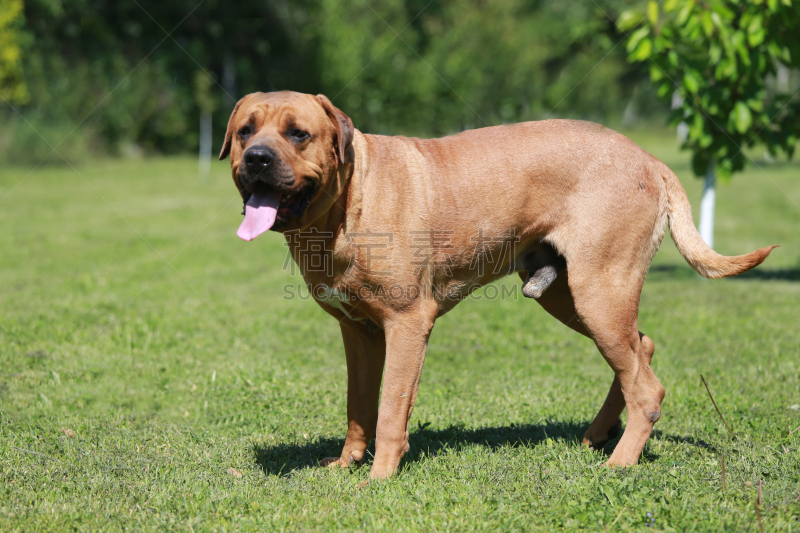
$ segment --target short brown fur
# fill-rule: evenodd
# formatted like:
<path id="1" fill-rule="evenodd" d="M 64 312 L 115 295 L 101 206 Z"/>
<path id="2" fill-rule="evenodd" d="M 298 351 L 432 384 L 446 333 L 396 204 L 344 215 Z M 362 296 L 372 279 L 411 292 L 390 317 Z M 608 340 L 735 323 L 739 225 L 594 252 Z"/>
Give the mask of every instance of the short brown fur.
<path id="1" fill-rule="evenodd" d="M 552 316 L 594 341 L 615 374 L 606 402 L 585 434 L 584 444 L 599 447 L 619 428 L 619 414 L 627 407 L 627 426 L 607 465 L 635 465 L 660 413 L 664 389 L 649 366 L 655 349 L 651 339 L 638 331 L 638 305 L 644 278 L 669 222 L 678 249 L 694 269 L 708 278 L 737 275 L 763 262 L 773 247 L 734 257 L 719 256 L 702 241 L 692 222 L 691 207 L 679 180 L 664 164 L 621 135 L 598 124 L 563 119 L 490 127 L 430 140 L 362 134 L 326 97 L 287 92 L 248 94 L 233 111 L 220 159 L 230 154 L 233 179 L 243 196 L 248 195 L 237 178 L 242 151 L 257 143 L 267 144 L 293 170 L 298 189 L 310 179 L 316 186 L 316 194 L 302 216 L 280 230 L 312 230 L 329 235 L 326 249 L 331 251 L 333 271 L 302 271 L 306 282 L 314 286 L 324 284 L 352 297 L 342 309 L 317 301 L 325 310 L 340 321 L 348 370 L 348 432 L 341 456 L 322 460 L 321 464 L 345 466 L 363 459 L 369 441 L 377 438 L 371 478 L 393 475 L 409 445 L 408 421 L 417 395 L 428 339 L 435 321 L 476 288 L 516 271 L 525 281 L 524 258 L 541 246 L 551 246 L 568 265 L 537 300 Z M 483 272 L 473 266 L 478 228 L 492 235 L 513 235 L 518 239 L 514 252 Z M 448 264 L 420 265 L 413 236 L 435 228 L 449 231 Z M 369 268 L 348 268 L 368 263 L 365 251 L 346 236 L 367 232 L 392 234 L 392 242 L 379 254 L 385 259 Z M 414 287 L 429 297 L 381 297 L 379 288 L 389 283 Z M 312 139 L 299 145 L 288 141 L 284 132 L 289 123 L 306 128 Z M 289 240 L 294 260 L 304 266 L 303 232 Z M 235 135 L 245 122 L 254 125 L 256 133 L 245 141 Z M 504 242 L 500 238 L 486 252 L 500 258 Z"/>

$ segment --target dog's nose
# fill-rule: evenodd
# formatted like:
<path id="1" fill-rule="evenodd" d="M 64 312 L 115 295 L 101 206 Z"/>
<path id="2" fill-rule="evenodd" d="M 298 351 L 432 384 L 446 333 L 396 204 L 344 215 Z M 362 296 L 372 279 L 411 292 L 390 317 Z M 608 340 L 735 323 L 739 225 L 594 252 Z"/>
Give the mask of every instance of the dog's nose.
<path id="1" fill-rule="evenodd" d="M 249 171 L 255 172 L 259 172 L 267 168 L 272 163 L 275 158 L 275 154 L 272 150 L 265 146 L 258 146 L 248 149 L 243 156 L 245 165 Z"/>

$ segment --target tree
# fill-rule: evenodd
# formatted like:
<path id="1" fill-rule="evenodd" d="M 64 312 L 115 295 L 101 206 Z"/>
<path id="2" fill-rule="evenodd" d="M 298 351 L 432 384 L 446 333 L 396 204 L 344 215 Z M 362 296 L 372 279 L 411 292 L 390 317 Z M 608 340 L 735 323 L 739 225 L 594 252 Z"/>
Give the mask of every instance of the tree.
<path id="1" fill-rule="evenodd" d="M 713 239 L 713 201 L 717 174 L 725 182 L 748 162 L 743 148 L 762 143 L 773 157 L 782 151 L 791 157 L 800 131 L 800 102 L 791 91 L 788 69 L 800 67 L 800 40 L 797 35 L 800 24 L 800 3 L 789 0 L 666 0 L 662 10 L 654 0 L 647 3 L 646 11 L 625 11 L 617 21 L 621 31 L 631 31 L 627 46 L 630 62 L 649 62 L 650 76 L 661 99 L 670 100 L 676 89 L 683 100 L 672 113 L 672 124 L 684 121 L 688 124 L 688 135 L 682 147 L 692 151 L 692 167 L 697 176 L 707 175 L 700 226 L 704 240 L 711 246 Z"/>
<path id="2" fill-rule="evenodd" d="M 23 0 L 5 0 L 0 5 L 0 97 L 11 102 L 26 103 L 30 97 L 23 77 L 22 67 L 21 27 L 24 19 L 23 14 Z"/>
<path id="3" fill-rule="evenodd" d="M 0 107 L 0 157 L 22 163 L 43 158 L 55 146 L 68 158 L 82 149 L 114 152 L 122 147 L 134 145 L 153 152 L 172 153 L 197 149 L 199 139 L 196 116 L 213 112 L 217 132 L 211 137 L 218 143 L 234 102 L 246 92 L 289 87 L 310 93 L 319 87 L 317 69 L 310 63 L 315 42 L 299 34 L 297 24 L 308 24 L 306 13 L 314 3 L 310 0 L 282 1 L 240 0 L 234 9 L 220 0 L 153 2 L 88 0 L 5 0 L 0 0 L 0 91 L 5 90 L 6 56 L 17 58 L 19 77 L 30 95 L 16 107 L 25 116 L 24 123 L 6 106 Z M 197 71 L 209 81 L 208 98 L 198 98 Z M 48 141 L 39 138 L 40 132 Z"/>
<path id="4" fill-rule="evenodd" d="M 559 0 L 496 0 L 478 3 L 467 0 L 383 0 L 369 3 L 340 0 L 240 0 L 234 7 L 220 0 L 153 2 L 126 0 L 23 0 L 0 0 L 0 53 L 17 57 L 30 98 L 16 106 L 24 120 L 7 108 L 0 108 L 0 160 L 41 160 L 55 145 L 66 158 L 91 151 L 187 152 L 201 145 L 207 154 L 209 121 L 215 126 L 210 139 L 219 143 L 233 103 L 247 92 L 285 89 L 325 94 L 350 115 L 358 127 L 367 132 L 432 136 L 485 125 L 558 116 L 609 122 L 619 117 L 646 73 L 627 63 L 616 21 L 620 11 L 641 0 L 576 0 L 567 4 Z M 6 6 L 13 6 L 19 32 L 19 52 L 3 44 Z M 643 107 L 647 112 L 667 110 L 649 100 Z M 202 134 L 198 134 L 197 116 L 201 114 Z"/>
<path id="5" fill-rule="evenodd" d="M 562 1 L 496 0 L 481 3 L 468 0 L 387 0 L 370 4 L 340 0 L 321 0 L 313 32 L 317 35 L 322 87 L 340 108 L 348 112 L 356 125 L 368 132 L 419 135 L 443 135 L 466 129 L 502 123 L 566 116 L 605 122 L 621 115 L 642 73 L 625 62 L 624 48 L 617 45 L 625 35 L 616 28 L 616 18 L 630 0 L 577 0 L 567 3 Z"/>

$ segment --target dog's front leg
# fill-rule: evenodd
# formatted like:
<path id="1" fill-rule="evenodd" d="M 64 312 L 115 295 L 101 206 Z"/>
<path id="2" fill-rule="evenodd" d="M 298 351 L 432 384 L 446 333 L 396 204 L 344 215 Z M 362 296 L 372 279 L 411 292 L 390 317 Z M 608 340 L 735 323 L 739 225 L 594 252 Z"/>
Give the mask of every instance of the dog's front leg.
<path id="1" fill-rule="evenodd" d="M 346 440 L 340 457 L 329 457 L 320 461 L 321 466 L 337 466 L 348 467 L 351 461 L 360 462 L 370 441 L 375 437 L 378 414 L 378 403 L 381 380 L 384 367 L 386 348 L 384 331 L 370 331 L 364 325 L 348 320 L 344 320 L 340 323 L 347 362 L 348 380 L 347 407 L 348 429 Z"/>
<path id="2" fill-rule="evenodd" d="M 371 478 L 385 478 L 391 476 L 398 468 L 401 458 L 409 448 L 408 422 L 416 399 L 429 336 L 435 316 L 416 315 L 412 317 L 400 317 L 386 328 L 386 367 L 377 426 L 376 453 L 371 472 Z"/>

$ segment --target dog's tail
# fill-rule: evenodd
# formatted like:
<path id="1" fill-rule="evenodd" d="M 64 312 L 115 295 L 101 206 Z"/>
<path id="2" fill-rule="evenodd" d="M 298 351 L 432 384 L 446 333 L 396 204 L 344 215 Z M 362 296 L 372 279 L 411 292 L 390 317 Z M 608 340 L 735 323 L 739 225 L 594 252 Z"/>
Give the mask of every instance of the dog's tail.
<path id="1" fill-rule="evenodd" d="M 676 175 L 664 164 L 659 161 L 659 171 L 665 183 L 668 202 L 668 219 L 672 237 L 678 249 L 687 262 L 701 275 L 707 278 L 720 278 L 737 275 L 745 272 L 762 263 L 777 245 L 765 247 L 744 255 L 734 256 L 724 256 L 717 253 L 708 246 L 702 238 L 695 227 L 692 216 L 691 206 L 685 191 Z"/>

